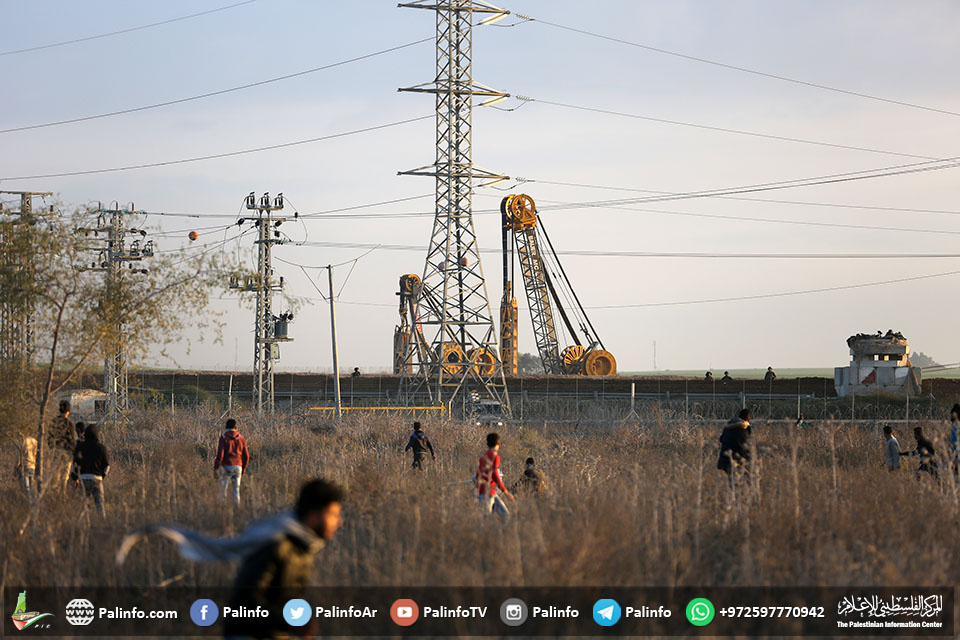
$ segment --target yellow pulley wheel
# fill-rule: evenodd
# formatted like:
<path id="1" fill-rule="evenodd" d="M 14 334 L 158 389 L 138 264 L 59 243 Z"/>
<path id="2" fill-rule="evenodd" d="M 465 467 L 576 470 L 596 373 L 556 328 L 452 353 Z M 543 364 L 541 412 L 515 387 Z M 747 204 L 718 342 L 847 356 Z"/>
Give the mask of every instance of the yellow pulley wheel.
<path id="1" fill-rule="evenodd" d="M 440 349 L 440 358 L 444 374 L 453 375 L 460 372 L 464 359 L 464 354 L 460 345 L 455 343 L 444 343 Z"/>
<path id="2" fill-rule="evenodd" d="M 473 364 L 473 372 L 484 375 L 491 375 L 495 372 L 496 366 L 496 359 L 491 351 L 486 348 L 471 348 L 467 353 L 467 360 Z"/>
<path id="3" fill-rule="evenodd" d="M 617 369 L 616 360 L 610 352 L 600 349 L 589 352 L 583 362 L 583 370 L 584 375 L 599 376 L 612 376 L 616 374 Z"/>
<path id="4" fill-rule="evenodd" d="M 581 368 L 580 361 L 584 353 L 584 347 L 580 345 L 574 345 L 564 349 L 561 355 L 561 359 L 565 373 L 572 375 L 579 374 Z"/>
<path id="5" fill-rule="evenodd" d="M 509 196 L 505 204 L 510 216 L 510 222 L 512 227 L 515 231 L 519 231 L 536 227 L 536 209 L 534 201 L 531 197 L 525 194 L 518 194 L 520 195 Z"/>

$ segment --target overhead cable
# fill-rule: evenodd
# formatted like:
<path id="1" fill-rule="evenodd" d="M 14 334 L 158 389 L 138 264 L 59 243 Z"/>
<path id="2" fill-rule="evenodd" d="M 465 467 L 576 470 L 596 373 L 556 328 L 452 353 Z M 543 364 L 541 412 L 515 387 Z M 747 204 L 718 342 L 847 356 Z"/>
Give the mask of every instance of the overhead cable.
<path id="1" fill-rule="evenodd" d="M 0 177 L 0 180 L 10 181 L 15 180 L 40 179 L 88 175 L 168 166 L 243 155 L 313 143 L 368 132 L 375 131 L 410 123 L 434 118 L 433 114 L 412 118 L 350 131 L 250 149 L 221 153 L 182 159 L 117 167 L 66 172 L 20 176 Z"/>
<path id="2" fill-rule="evenodd" d="M 15 50 L 0 52 L 0 56 L 5 56 L 52 48 L 94 40 L 141 30 L 194 18 L 231 9 L 256 2 L 258 0 L 244 0 L 244 1 L 213 9 L 166 20 L 96 35 L 41 45 Z"/>

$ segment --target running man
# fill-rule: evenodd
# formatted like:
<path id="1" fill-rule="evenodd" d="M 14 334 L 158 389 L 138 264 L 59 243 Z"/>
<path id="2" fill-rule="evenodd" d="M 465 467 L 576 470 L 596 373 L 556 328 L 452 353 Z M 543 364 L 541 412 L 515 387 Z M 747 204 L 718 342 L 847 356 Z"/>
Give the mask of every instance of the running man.
<path id="1" fill-rule="evenodd" d="M 486 439 L 488 450 L 480 457 L 478 469 L 474 477 L 475 485 L 477 489 L 478 501 L 485 515 L 494 512 L 505 519 L 509 513 L 501 497 L 496 493 L 498 488 L 511 500 L 515 499 L 512 493 L 505 487 L 499 471 L 500 461 L 499 451 L 501 443 L 499 433 L 489 433 Z"/>
<path id="2" fill-rule="evenodd" d="M 434 461 L 436 457 L 433 446 L 429 439 L 422 429 L 421 423 L 418 421 L 413 424 L 414 430 L 404 451 L 413 450 L 413 456 L 412 469 L 417 470 L 422 470 L 422 460 L 428 450 Z"/>

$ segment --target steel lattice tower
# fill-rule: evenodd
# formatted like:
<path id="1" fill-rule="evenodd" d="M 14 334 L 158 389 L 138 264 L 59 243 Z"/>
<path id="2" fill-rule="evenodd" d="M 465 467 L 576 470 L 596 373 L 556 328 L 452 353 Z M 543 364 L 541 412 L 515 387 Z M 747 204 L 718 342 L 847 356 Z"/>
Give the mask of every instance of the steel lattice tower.
<path id="1" fill-rule="evenodd" d="M 22 374 L 32 363 L 35 348 L 32 317 L 33 309 L 29 301 L 0 305 L 0 365 L 14 365 Z M 49 196 L 50 192 L 8 191 L 0 191 L 0 193 L 20 195 L 20 208 L 17 219 L 0 226 L 0 267 L 7 269 L 15 269 L 30 272 L 36 267 L 32 249 L 16 249 L 17 241 L 15 234 L 28 233 L 29 225 L 35 223 L 32 196 Z"/>
<path id="2" fill-rule="evenodd" d="M 434 403 L 452 403 L 462 390 L 478 391 L 502 402 L 508 409 L 508 398 L 472 215 L 472 196 L 474 181 L 498 182 L 507 178 L 475 167 L 472 161 L 472 121 L 473 99 L 477 96 L 498 100 L 509 96 L 474 82 L 472 67 L 472 31 L 474 14 L 487 15 L 491 20 L 509 13 L 478 0 L 419 0 L 398 5 L 402 7 L 433 10 L 436 15 L 436 79 L 432 82 L 399 90 L 434 94 L 436 103 L 436 159 L 433 164 L 399 174 L 435 177 L 436 184 L 435 219 L 425 262 L 414 330 L 422 328 L 427 339 L 423 345 L 417 340 L 410 340 L 402 372 L 400 395 L 409 404 L 425 392 Z M 430 351 L 423 352 L 428 342 Z"/>

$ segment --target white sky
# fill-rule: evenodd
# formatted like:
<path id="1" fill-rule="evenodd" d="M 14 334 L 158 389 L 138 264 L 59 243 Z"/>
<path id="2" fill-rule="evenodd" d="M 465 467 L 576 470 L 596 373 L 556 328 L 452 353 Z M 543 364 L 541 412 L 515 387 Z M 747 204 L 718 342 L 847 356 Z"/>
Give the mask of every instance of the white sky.
<path id="1" fill-rule="evenodd" d="M 235 215 L 248 191 L 282 191 L 302 214 L 433 192 L 433 180 L 395 174 L 433 161 L 433 122 L 429 120 L 345 138 L 233 158 L 99 175 L 29 180 L 1 178 L 147 163 L 224 152 L 343 132 L 432 113 L 432 97 L 396 92 L 396 88 L 430 81 L 433 75 L 433 45 L 429 44 L 250 90 L 138 113 L 75 124 L 0 135 L 0 188 L 54 191 L 67 203 L 120 200 L 146 210 Z M 233 9 L 136 32 L 0 58 L 4 103 L 2 129 L 140 106 L 288 74 L 434 35 L 434 15 L 382 1 L 261 0 Z M 940 158 L 960 155 L 960 118 L 786 83 L 529 23 L 476 29 L 474 64 L 477 81 L 517 95 L 654 117 Z M 505 9 L 639 43 L 798 79 L 947 110 L 960 111 L 960 90 L 955 85 L 960 5 L 947 0 L 798 2 L 681 0 L 584 2 L 512 0 Z M 951 296 L 959 277 L 950 276 L 856 290 L 718 304 L 593 310 L 590 317 L 623 371 L 651 369 L 654 340 L 659 368 L 831 367 L 848 361 L 845 338 L 859 331 L 900 329 L 918 349 L 945 363 L 960 361 L 953 325 L 960 309 Z M 474 161 L 487 169 L 527 178 L 667 191 L 697 191 L 905 164 L 917 159 L 764 139 L 532 104 L 511 113 L 479 108 L 474 115 Z M 953 253 L 960 227 L 952 215 L 819 207 L 707 198 L 648 205 L 666 211 L 949 231 L 942 234 L 799 226 L 600 209 L 543 212 L 544 221 L 558 250 L 760 253 Z M 745 296 L 874 282 L 957 270 L 957 260 L 741 260 L 568 256 L 564 265 L 586 307 Z M 338 305 L 341 366 L 376 370 L 390 367 L 398 275 L 422 271 L 431 218 L 315 220 L 287 231 L 300 240 L 423 245 L 419 252 L 376 251 L 357 264 Z M 3 1 L 2 52 L 102 33 L 225 6 L 228 0 L 151 2 Z M 759 194 L 772 199 L 955 211 L 955 169 Z M 226 299 L 216 303 L 229 314 L 223 343 L 174 349 L 177 365 L 244 369 L 252 364 L 252 311 Z M 329 370 L 329 314 L 326 305 L 313 301 L 299 311 L 277 370 Z M 627 198 L 624 192 L 530 184 L 522 188 L 540 203 Z M 287 246 L 277 249 L 276 256 L 305 265 L 338 264 L 363 250 Z M 183 231 L 156 239 L 163 250 L 186 244 L 187 231 L 230 221 L 166 218 L 155 221 L 164 231 Z M 299 268 L 277 263 L 293 295 L 319 297 Z M 476 216 L 481 247 L 499 248 L 498 215 Z M 500 259 L 490 254 L 484 261 L 495 317 L 500 297 Z M 430 212 L 427 198 L 362 212 Z M 502 192 L 485 190 L 474 199 L 477 210 L 495 207 Z M 521 351 L 535 351 L 528 317 L 521 312 Z M 196 244 L 222 239 L 223 232 L 209 231 Z M 322 287 L 326 272 L 307 271 Z"/>

